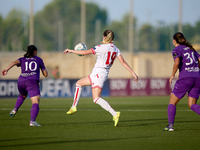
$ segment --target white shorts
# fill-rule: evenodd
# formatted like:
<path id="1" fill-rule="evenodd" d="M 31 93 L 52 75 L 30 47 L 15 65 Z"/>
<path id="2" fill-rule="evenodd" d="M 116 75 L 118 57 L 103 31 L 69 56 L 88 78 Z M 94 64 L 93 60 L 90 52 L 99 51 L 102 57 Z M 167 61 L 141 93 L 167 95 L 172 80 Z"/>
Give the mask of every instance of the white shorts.
<path id="1" fill-rule="evenodd" d="M 92 87 L 93 88 L 98 88 L 103 89 L 104 84 L 108 77 L 108 71 L 105 69 L 101 69 L 97 68 L 99 69 L 94 68 L 91 74 L 88 76 L 90 80 Z"/>

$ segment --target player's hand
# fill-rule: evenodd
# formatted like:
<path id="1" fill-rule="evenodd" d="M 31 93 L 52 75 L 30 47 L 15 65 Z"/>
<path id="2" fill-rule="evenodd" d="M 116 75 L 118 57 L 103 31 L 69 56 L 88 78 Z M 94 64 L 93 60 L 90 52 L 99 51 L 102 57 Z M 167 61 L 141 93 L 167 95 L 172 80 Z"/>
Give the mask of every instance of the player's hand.
<path id="1" fill-rule="evenodd" d="M 63 53 L 63 54 L 67 54 L 68 53 L 68 49 L 66 49 Z"/>
<path id="2" fill-rule="evenodd" d="M 67 49 L 62 53 L 64 54 L 71 53 L 73 51 L 68 49 Z"/>
<path id="3" fill-rule="evenodd" d="M 138 76 L 135 74 L 133 74 L 134 80 L 136 83 L 138 80 Z"/>
<path id="4" fill-rule="evenodd" d="M 169 83 L 172 84 L 172 79 L 173 81 L 174 76 L 171 76 L 169 80 Z"/>
<path id="5" fill-rule="evenodd" d="M 8 71 L 6 70 L 2 70 L 1 74 L 4 76 L 6 75 Z"/>

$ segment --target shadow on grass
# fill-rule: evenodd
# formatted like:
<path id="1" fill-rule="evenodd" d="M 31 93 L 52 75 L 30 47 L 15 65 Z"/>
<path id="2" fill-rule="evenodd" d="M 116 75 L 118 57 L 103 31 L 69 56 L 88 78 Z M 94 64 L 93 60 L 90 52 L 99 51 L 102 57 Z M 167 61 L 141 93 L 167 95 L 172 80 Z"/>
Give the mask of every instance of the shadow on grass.
<path id="1" fill-rule="evenodd" d="M 130 120 L 120 120 L 119 124 L 121 125 L 119 126 L 126 127 L 141 126 L 152 125 L 152 124 L 165 123 L 167 122 L 167 118 L 160 118 L 156 119 L 144 119 Z M 163 122 L 160 122 L 161 121 Z M 128 123 L 130 124 L 127 124 Z"/>
<path id="2" fill-rule="evenodd" d="M 52 137 L 40 137 L 34 138 L 36 137 L 32 138 L 34 137 L 29 138 L 31 137 L 27 138 L 18 138 L 6 139 L 0 140 L 0 142 L 8 142 L 13 141 L 11 142 L 16 141 L 21 141 L 28 140 L 41 139 L 45 139 L 54 138 Z M 0 146 L 1 148 L 1 144 Z"/>
<path id="3" fill-rule="evenodd" d="M 139 126 L 143 126 L 155 124 L 166 123 L 168 123 L 168 118 L 159 118 L 155 119 L 145 119 L 129 120 L 120 120 L 119 124 L 120 124 L 121 127 L 128 127 Z M 179 118 L 180 119 L 182 120 L 186 117 L 177 117 L 176 119 L 177 121 L 175 121 L 175 125 L 177 123 L 185 124 L 183 123 L 198 123 L 200 122 L 199 120 L 195 121 L 193 120 L 189 121 L 189 120 L 182 121 L 178 121 Z M 127 123 L 131 123 L 131 124 L 125 124 Z M 133 122 L 133 125 L 132 123 Z"/>
<path id="4" fill-rule="evenodd" d="M 4 145 L 0 145 L 1 148 L 7 148 L 16 147 L 31 146 L 46 145 L 61 144 L 80 143 L 84 143 L 97 142 L 114 141 L 126 140 L 139 139 L 144 139 L 151 138 L 154 136 L 139 136 L 137 137 L 133 137 L 123 138 L 119 138 L 103 139 L 88 139 L 72 140 L 68 140 L 52 141 L 42 142 L 26 143 L 22 144 Z M 35 137 L 37 138 L 30 138 L 14 139 L 2 140 L 5 141 L 22 140 L 35 140 L 33 139 L 37 140 L 38 139 L 42 140 L 46 139 L 45 140 L 49 138 L 53 138 L 51 137 L 39 137 L 41 138 Z"/>

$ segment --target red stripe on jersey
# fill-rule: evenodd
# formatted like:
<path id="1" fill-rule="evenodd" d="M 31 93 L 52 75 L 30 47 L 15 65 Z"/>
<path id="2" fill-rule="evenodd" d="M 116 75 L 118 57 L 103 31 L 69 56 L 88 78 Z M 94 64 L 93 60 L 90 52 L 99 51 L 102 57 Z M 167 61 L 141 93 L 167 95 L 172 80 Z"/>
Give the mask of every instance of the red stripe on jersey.
<path id="1" fill-rule="evenodd" d="M 92 51 L 94 55 L 96 54 L 95 50 L 93 49 L 95 48 L 91 48 Z"/>
<path id="2" fill-rule="evenodd" d="M 99 78 L 98 73 L 97 76 L 96 74 L 97 78 Z"/>

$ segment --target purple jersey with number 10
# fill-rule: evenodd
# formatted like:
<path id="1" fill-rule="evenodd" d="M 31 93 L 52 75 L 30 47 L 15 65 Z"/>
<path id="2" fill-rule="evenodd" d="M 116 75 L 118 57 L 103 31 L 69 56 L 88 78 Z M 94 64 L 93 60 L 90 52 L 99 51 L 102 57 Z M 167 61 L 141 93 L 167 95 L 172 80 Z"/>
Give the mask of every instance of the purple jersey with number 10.
<path id="1" fill-rule="evenodd" d="M 21 66 L 21 74 L 18 79 L 18 82 L 20 82 L 31 79 L 38 80 L 39 82 L 40 78 L 40 68 L 42 71 L 46 69 L 45 68 L 43 61 L 40 57 L 35 56 L 31 58 L 22 57 L 18 59 L 20 61 L 20 65 L 19 63 L 18 67 Z"/>
<path id="2" fill-rule="evenodd" d="M 172 55 L 174 59 L 174 60 L 178 57 L 180 58 L 179 73 L 179 78 L 191 77 L 200 78 L 200 74 L 198 60 L 200 58 L 200 54 L 195 51 L 192 50 L 188 47 L 184 45 L 180 45 L 178 46 L 172 51 Z"/>

